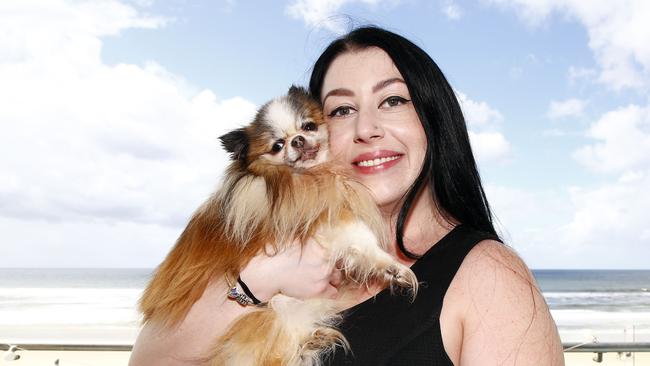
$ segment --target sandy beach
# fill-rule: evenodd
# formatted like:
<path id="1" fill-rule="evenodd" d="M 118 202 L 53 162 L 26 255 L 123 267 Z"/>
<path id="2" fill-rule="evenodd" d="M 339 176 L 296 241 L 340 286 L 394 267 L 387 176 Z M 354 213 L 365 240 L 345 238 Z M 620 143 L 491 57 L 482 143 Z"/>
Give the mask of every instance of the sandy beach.
<path id="1" fill-rule="evenodd" d="M 58 365 L 63 366 L 127 366 L 131 351 L 19 351 L 15 354 L 21 355 L 20 359 L 12 361 L 4 360 L 4 356 L 0 361 L 0 365 L 5 366 L 45 366 L 56 365 L 56 360 L 59 360 Z"/>
<path id="2" fill-rule="evenodd" d="M 603 354 L 603 361 L 600 363 L 593 361 L 595 354 L 593 353 L 581 353 L 574 352 L 570 353 L 565 353 L 565 364 L 568 366 L 585 366 L 589 365 L 594 366 L 600 365 L 613 366 L 646 366 L 650 365 L 650 353 L 646 352 L 643 353 L 639 352 L 630 357 L 621 357 L 616 353 L 607 353 Z"/>
<path id="3" fill-rule="evenodd" d="M 0 359 L 0 365 L 13 366 L 44 366 L 55 365 L 55 361 L 59 360 L 58 366 L 127 366 L 130 353 L 129 351 L 19 351 L 21 359 L 13 361 L 6 361 L 4 358 Z M 650 353 L 637 353 L 631 357 L 625 357 L 621 358 L 617 353 L 607 353 L 603 355 L 603 363 L 598 363 L 592 360 L 595 354 L 591 353 L 573 353 L 565 353 L 565 361 L 567 366 L 596 366 L 600 365 L 611 366 L 643 366 L 650 365 Z"/>

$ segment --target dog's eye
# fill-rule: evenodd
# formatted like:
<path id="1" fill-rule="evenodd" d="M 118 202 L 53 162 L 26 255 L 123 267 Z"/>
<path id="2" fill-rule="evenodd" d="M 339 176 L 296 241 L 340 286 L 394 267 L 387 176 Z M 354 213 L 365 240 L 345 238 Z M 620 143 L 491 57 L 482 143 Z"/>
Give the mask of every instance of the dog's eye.
<path id="1" fill-rule="evenodd" d="M 303 130 L 306 131 L 315 131 L 319 128 L 318 127 L 314 122 L 306 122 L 302 127 Z"/>
<path id="2" fill-rule="evenodd" d="M 284 140 L 280 139 L 281 140 L 277 140 L 272 146 L 272 151 L 273 153 L 277 153 L 281 151 L 283 149 L 285 142 Z"/>

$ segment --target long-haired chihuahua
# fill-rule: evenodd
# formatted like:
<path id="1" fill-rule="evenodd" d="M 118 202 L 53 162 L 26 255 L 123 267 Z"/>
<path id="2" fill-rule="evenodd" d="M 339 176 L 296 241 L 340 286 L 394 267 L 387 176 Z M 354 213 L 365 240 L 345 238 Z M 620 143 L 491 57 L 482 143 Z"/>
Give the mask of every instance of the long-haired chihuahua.
<path id="1" fill-rule="evenodd" d="M 294 242 L 303 243 L 311 237 L 328 251 L 330 259 L 345 273 L 339 293 L 367 286 L 378 286 L 407 289 L 414 297 L 417 290 L 417 280 L 412 271 L 387 253 L 389 242 L 387 231 L 373 198 L 366 188 L 348 176 L 344 169 L 329 159 L 327 127 L 319 103 L 312 98 L 304 88 L 292 86 L 287 94 L 262 106 L 251 124 L 221 136 L 221 142 L 232 158 L 220 189 L 196 211 L 174 247 L 156 271 L 139 302 L 145 322 L 155 320 L 172 327 L 180 323 L 211 281 L 238 278 L 239 272 L 255 256 L 263 252 L 277 252 Z M 248 365 L 307 366 L 318 365 L 324 353 L 331 351 L 338 345 L 346 347 L 346 341 L 336 327 L 343 306 L 341 299 L 314 299 L 302 300 L 279 294 L 236 319 L 225 334 L 214 340 L 214 348 L 205 357 L 211 365 Z"/>

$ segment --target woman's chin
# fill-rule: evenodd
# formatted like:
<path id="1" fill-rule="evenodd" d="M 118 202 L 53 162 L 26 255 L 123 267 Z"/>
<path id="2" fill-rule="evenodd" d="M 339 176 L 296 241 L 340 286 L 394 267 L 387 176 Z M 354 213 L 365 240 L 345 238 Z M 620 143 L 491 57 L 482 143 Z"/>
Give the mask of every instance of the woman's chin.
<path id="1" fill-rule="evenodd" d="M 390 189 L 394 187 L 375 187 L 366 185 L 369 189 L 375 199 L 375 201 L 382 212 L 392 212 L 395 208 L 401 201 L 408 188 L 407 186 L 404 190 L 398 190 Z"/>

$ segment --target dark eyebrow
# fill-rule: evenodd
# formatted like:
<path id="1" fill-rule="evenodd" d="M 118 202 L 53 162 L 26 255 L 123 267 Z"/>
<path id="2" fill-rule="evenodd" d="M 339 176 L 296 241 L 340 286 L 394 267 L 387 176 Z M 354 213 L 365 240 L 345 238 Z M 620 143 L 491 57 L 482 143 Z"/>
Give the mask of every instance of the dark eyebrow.
<path id="1" fill-rule="evenodd" d="M 372 88 L 372 92 L 375 93 L 381 89 L 387 87 L 387 86 L 396 82 L 400 82 L 404 84 L 405 84 L 405 81 L 400 78 L 396 77 L 384 80 L 379 82 Z"/>
<path id="2" fill-rule="evenodd" d="M 384 88 L 396 82 L 400 82 L 404 84 L 406 83 L 402 78 L 395 77 L 378 82 L 372 89 L 372 92 L 375 93 Z M 326 99 L 330 96 L 354 96 L 354 92 L 348 89 L 342 88 L 338 88 L 330 91 L 324 96 L 322 103 L 324 104 Z"/>
<path id="3" fill-rule="evenodd" d="M 329 96 L 354 96 L 354 94 L 351 90 L 343 88 L 337 88 L 339 89 L 334 89 L 328 92 L 323 99 L 322 101 L 323 105 L 325 101 Z"/>
<path id="4" fill-rule="evenodd" d="M 353 90 L 342 88 L 337 89 L 333 89 L 328 92 L 323 99 L 323 104 L 325 104 L 325 100 L 330 96 L 351 97 L 355 96 Z M 379 82 L 372 87 L 372 92 L 375 93 L 384 88 L 394 83 L 399 83 L 406 84 L 406 82 L 400 78 L 392 78 L 384 80 Z"/>

